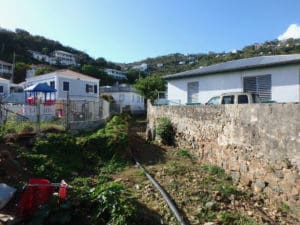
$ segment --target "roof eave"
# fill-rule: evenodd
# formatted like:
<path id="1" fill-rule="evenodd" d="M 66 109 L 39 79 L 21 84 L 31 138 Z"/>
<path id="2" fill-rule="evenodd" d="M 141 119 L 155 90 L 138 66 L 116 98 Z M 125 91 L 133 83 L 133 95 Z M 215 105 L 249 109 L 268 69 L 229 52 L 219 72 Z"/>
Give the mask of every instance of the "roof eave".
<path id="1" fill-rule="evenodd" d="M 163 77 L 163 79 L 168 80 L 173 80 L 177 79 L 188 78 L 197 76 L 202 75 L 208 75 L 213 74 L 233 72 L 246 70 L 249 69 L 253 69 L 270 67 L 275 66 L 283 66 L 295 64 L 300 63 L 300 60 L 298 59 L 296 60 L 292 60 L 288 62 L 278 62 L 265 64 L 261 65 L 257 65 L 247 66 L 236 68 L 231 69 L 215 70 L 210 71 L 206 72 L 193 73 L 189 74 L 185 74 L 179 75 L 181 74 L 175 75 L 177 74 L 171 75 L 167 75 Z"/>

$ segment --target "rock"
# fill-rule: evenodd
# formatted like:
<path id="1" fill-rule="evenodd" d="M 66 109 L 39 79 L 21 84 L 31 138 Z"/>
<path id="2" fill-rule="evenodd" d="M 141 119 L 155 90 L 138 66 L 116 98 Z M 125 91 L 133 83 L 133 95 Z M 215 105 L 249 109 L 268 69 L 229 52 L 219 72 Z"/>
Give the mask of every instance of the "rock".
<path id="1" fill-rule="evenodd" d="M 231 176 L 234 183 L 237 184 L 239 182 L 240 178 L 240 173 L 238 172 L 231 172 Z"/>
<path id="2" fill-rule="evenodd" d="M 262 192 L 266 186 L 266 183 L 263 181 L 259 179 L 257 179 L 253 185 L 254 191 L 258 193 L 258 192 Z"/>
<path id="3" fill-rule="evenodd" d="M 215 208 L 216 204 L 216 202 L 212 201 L 210 201 L 206 203 L 205 206 L 206 208 L 211 209 Z"/>

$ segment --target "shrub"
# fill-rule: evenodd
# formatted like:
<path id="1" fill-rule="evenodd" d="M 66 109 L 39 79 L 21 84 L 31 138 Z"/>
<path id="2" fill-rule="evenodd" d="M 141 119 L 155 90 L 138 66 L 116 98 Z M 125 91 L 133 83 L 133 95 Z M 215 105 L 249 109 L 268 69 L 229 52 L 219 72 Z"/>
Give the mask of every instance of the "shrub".
<path id="1" fill-rule="evenodd" d="M 163 144 L 170 145 L 172 145 L 174 142 L 174 136 L 175 134 L 173 126 L 169 118 L 165 117 L 162 117 L 157 120 L 157 124 L 156 127 L 155 132 L 161 140 Z"/>
<path id="2" fill-rule="evenodd" d="M 115 182 L 110 182 L 103 185 L 98 185 L 93 189 L 91 191 L 91 197 L 92 201 L 96 203 L 97 215 L 94 219 L 95 219 L 94 223 L 97 224 L 125 225 L 132 224 L 137 209 L 133 198 L 131 193 L 127 190 L 126 190 L 122 184 Z"/>

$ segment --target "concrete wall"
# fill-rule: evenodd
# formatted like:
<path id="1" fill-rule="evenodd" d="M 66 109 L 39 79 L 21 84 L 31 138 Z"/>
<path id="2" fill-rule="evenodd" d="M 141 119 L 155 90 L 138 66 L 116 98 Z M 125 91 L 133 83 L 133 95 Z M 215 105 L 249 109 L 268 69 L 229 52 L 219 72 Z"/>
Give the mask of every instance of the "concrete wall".
<path id="1" fill-rule="evenodd" d="M 230 173 L 234 181 L 242 183 L 253 187 L 255 191 L 265 193 L 274 199 L 278 199 L 286 201 L 292 205 L 299 204 L 300 192 L 300 104 L 262 104 L 240 105 L 204 106 L 166 106 L 154 107 L 149 104 L 148 109 L 148 128 L 153 131 L 155 126 L 155 122 L 157 118 L 165 116 L 170 118 L 176 130 L 176 141 L 179 147 L 191 149 L 199 158 L 205 162 L 216 164 L 224 168 L 226 172 Z"/>
<path id="2" fill-rule="evenodd" d="M 294 65 L 292 66 L 288 66 L 272 68 L 250 70 L 246 70 L 237 72 L 226 73 L 220 74 L 213 74 L 209 75 L 190 78 L 173 80 L 168 80 L 168 100 L 180 100 L 181 104 L 186 104 L 187 100 L 187 83 L 192 82 L 199 81 L 199 101 L 197 102 L 203 103 L 207 102 L 211 97 L 224 93 L 231 92 L 238 92 L 243 91 L 243 78 L 245 77 L 271 74 L 272 90 L 271 88 L 272 96 L 272 100 L 279 102 L 300 102 L 300 74 L 299 76 L 300 66 L 298 65 Z"/>

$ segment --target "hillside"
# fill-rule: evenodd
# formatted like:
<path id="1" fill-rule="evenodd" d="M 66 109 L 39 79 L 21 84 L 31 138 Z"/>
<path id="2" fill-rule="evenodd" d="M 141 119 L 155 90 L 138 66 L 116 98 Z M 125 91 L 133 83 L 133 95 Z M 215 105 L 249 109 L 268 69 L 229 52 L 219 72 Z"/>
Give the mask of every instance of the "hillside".
<path id="1" fill-rule="evenodd" d="M 25 77 L 26 69 L 28 69 L 31 64 L 41 64 L 41 62 L 36 60 L 32 58 L 28 50 L 32 50 L 48 55 L 55 50 L 59 50 L 68 52 L 74 54 L 76 61 L 80 66 L 69 68 L 71 69 L 91 75 L 104 81 L 108 79 L 110 83 L 115 82 L 109 79 L 103 71 L 104 68 L 109 68 L 120 69 L 119 66 L 111 62 L 106 61 L 103 57 L 101 57 L 94 59 L 87 54 L 74 48 L 67 46 L 62 45 L 60 42 L 48 39 L 44 37 L 36 35 L 32 35 L 28 32 L 24 30 L 20 29 L 16 29 L 15 32 L 8 30 L 4 29 L 0 27 L 0 59 L 12 63 L 14 56 L 15 53 L 15 60 L 16 64 L 14 82 L 18 83 L 24 81 Z M 61 65 L 56 68 L 49 67 L 47 71 L 48 72 L 54 69 L 67 68 Z"/>
<path id="2" fill-rule="evenodd" d="M 188 54 L 186 55 L 178 53 L 152 58 L 148 58 L 140 61 L 124 65 L 125 66 L 130 68 L 130 67 L 144 63 L 147 64 L 148 68 L 147 70 L 148 74 L 152 74 L 163 75 L 175 73 L 210 65 L 227 61 L 239 59 L 260 56 L 264 55 L 287 54 L 291 54 L 300 53 L 300 39 L 289 39 L 283 42 L 278 40 L 268 41 L 260 44 L 256 43 L 245 47 L 243 49 L 225 53 L 225 52 L 218 53 L 214 52 L 210 52 L 206 54 L 202 53 L 196 54 Z"/>

